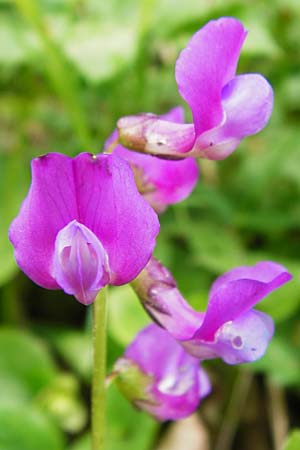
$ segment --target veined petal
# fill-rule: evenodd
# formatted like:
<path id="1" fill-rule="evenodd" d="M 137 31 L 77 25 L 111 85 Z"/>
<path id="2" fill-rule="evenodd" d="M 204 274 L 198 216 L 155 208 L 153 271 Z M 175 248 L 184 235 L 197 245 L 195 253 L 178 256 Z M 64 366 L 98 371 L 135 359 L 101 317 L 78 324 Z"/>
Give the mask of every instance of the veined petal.
<path id="1" fill-rule="evenodd" d="M 256 133 L 263 129 L 267 123 L 271 115 L 273 107 L 273 91 L 271 86 L 265 78 L 257 74 L 246 74 L 237 76 L 224 87 L 222 93 L 222 104 L 224 112 L 224 119 L 220 125 L 205 132 L 196 139 L 192 153 L 197 156 L 209 159 L 218 160 L 226 158 L 237 146 L 242 138 Z"/>
<path id="2" fill-rule="evenodd" d="M 242 266 L 234 269 L 226 273 L 217 279 L 212 286 L 209 296 L 209 301 L 207 311 L 203 323 L 195 335 L 197 338 L 209 341 L 213 341 L 217 330 L 226 322 L 235 320 L 241 315 L 249 310 L 264 297 L 283 284 L 289 281 L 292 277 L 282 265 L 268 261 L 258 263 L 254 266 Z"/>
<path id="3" fill-rule="evenodd" d="M 176 64 L 176 71 L 175 73 L 179 91 L 181 95 L 191 108 L 193 114 L 196 136 L 211 128 L 215 127 L 222 121 L 223 113 L 221 98 L 222 88 L 234 77 L 241 47 L 247 34 L 242 24 L 234 18 L 226 17 L 209 22 L 194 35 L 187 46 L 180 54 Z"/>
<path id="4" fill-rule="evenodd" d="M 139 191 L 149 202 L 153 208 L 159 212 L 163 211 L 167 205 L 181 201 L 189 195 L 198 181 L 199 171 L 197 163 L 194 159 L 189 158 L 179 161 L 170 161 L 144 154 L 131 151 L 119 144 L 115 148 L 112 152 L 129 162 L 135 174 L 135 178 Z M 176 123 L 183 123 L 183 109 L 177 106 L 161 117 L 164 120 Z M 118 133 L 114 132 L 104 145 L 106 149 L 110 144 L 118 138 Z"/>
<path id="5" fill-rule="evenodd" d="M 114 155 L 102 155 L 95 157 L 87 153 L 79 155 L 73 159 L 61 154 L 52 153 L 32 161 L 32 183 L 27 197 L 24 201 L 19 214 L 10 227 L 9 235 L 15 249 L 15 257 L 22 270 L 37 284 L 50 289 L 58 289 L 59 285 L 53 276 L 52 266 L 57 234 L 68 224 L 74 220 L 84 225 L 95 234 L 109 256 L 112 284 L 121 284 L 130 281 L 143 269 L 152 253 L 159 228 L 157 216 L 147 202 L 137 191 L 132 171 L 127 162 Z"/>
<path id="6" fill-rule="evenodd" d="M 103 154 L 96 157 L 86 154 L 80 154 L 74 161 L 77 184 L 80 188 L 78 194 L 78 202 L 80 214 L 80 222 L 87 226 L 99 239 L 108 255 L 111 272 L 110 284 L 117 285 L 127 283 L 137 276 L 147 263 L 154 249 L 156 236 L 159 230 L 159 222 L 156 214 L 145 199 L 139 193 L 136 186 L 133 173 L 128 163 L 116 155 L 107 155 Z"/>
<path id="7" fill-rule="evenodd" d="M 92 303 L 100 289 L 110 282 L 110 272 L 108 258 L 107 254 L 98 238 L 88 228 L 74 220 L 56 234 L 55 249 L 53 265 L 53 276 L 61 288 L 67 293 L 75 296 L 77 300 L 86 305 Z"/>
<path id="8" fill-rule="evenodd" d="M 78 210 L 76 200 L 76 189 L 72 166 L 72 159 L 63 155 L 52 153 L 33 160 L 31 165 L 32 171 L 32 181 L 29 192 L 21 207 L 19 214 L 12 223 L 9 232 L 9 236 L 15 250 L 15 258 L 21 269 L 36 283 L 48 289 L 59 289 L 58 285 L 51 273 L 51 267 L 53 259 L 55 239 L 58 232 L 74 219 L 78 218 Z"/>

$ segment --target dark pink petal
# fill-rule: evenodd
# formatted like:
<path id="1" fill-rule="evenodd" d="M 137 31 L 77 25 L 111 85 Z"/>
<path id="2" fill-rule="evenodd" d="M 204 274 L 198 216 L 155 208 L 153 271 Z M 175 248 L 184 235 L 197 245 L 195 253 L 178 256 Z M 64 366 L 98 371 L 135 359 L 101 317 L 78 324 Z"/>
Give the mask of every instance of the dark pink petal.
<path id="1" fill-rule="evenodd" d="M 58 289 L 59 287 L 52 274 L 52 264 L 56 234 L 71 221 L 77 218 L 76 190 L 73 169 L 72 159 L 59 154 L 52 153 L 32 160 L 32 182 L 28 195 L 23 203 L 19 214 L 10 227 L 9 236 L 15 250 L 15 258 L 21 269 L 36 283 L 48 289 Z"/>
<path id="2" fill-rule="evenodd" d="M 63 155 L 52 153 L 32 161 L 32 184 L 18 216 L 13 222 L 10 229 L 10 238 L 15 248 L 16 260 L 23 271 L 34 281 L 44 287 L 54 289 L 60 287 L 53 276 L 53 263 L 56 235 L 68 224 L 74 220 L 84 225 L 97 236 L 109 257 L 111 284 L 121 284 L 130 281 L 142 270 L 152 253 L 159 228 L 157 216 L 148 204 L 137 191 L 132 171 L 127 163 L 115 155 L 102 155 L 95 157 L 89 154 L 82 154 L 73 159 Z"/>
<path id="3" fill-rule="evenodd" d="M 292 277 L 282 265 L 272 262 L 266 261 L 258 263 L 254 266 L 245 266 L 239 267 L 228 272 L 217 279 L 212 286 L 209 297 L 209 301 L 207 311 L 203 323 L 195 335 L 195 337 L 209 341 L 213 341 L 215 336 L 215 332 L 226 322 L 235 320 L 241 315 L 249 310 L 264 297 L 277 288 L 291 279 Z"/>
<path id="4" fill-rule="evenodd" d="M 237 19 L 226 17 L 214 21 L 210 21 L 193 36 L 188 45 L 180 54 L 176 64 L 176 79 L 180 93 L 183 98 L 189 105 L 193 114 L 196 136 L 198 136 L 205 131 L 220 124 L 223 118 L 223 110 L 221 100 L 222 88 L 234 77 L 241 47 L 246 36 L 246 32 L 241 23 Z"/>
<path id="5" fill-rule="evenodd" d="M 67 293 L 75 296 L 77 300 L 86 305 L 93 302 L 99 290 L 106 285 L 110 281 L 108 256 L 98 238 L 88 228 L 74 220 L 65 227 L 59 231 L 56 238 L 53 269 L 53 276 L 61 288 Z"/>
<path id="6" fill-rule="evenodd" d="M 269 120 L 273 106 L 273 92 L 272 88 L 265 78 L 257 74 L 238 75 L 224 87 L 222 93 L 222 105 L 224 112 L 224 119 L 220 125 L 205 132 L 196 141 L 192 152 L 200 157 L 217 160 L 223 159 L 229 155 L 237 146 L 242 138 L 256 133 L 263 129 Z"/>
<path id="7" fill-rule="evenodd" d="M 199 172 L 197 162 L 190 157 L 180 161 L 170 161 L 148 155 L 130 151 L 121 145 L 117 145 L 112 151 L 129 162 L 135 173 L 135 177 L 139 190 L 154 208 L 161 212 L 167 205 L 181 201 L 189 195 L 195 186 L 198 180 Z M 182 108 L 178 107 L 173 109 L 161 117 L 165 121 L 183 123 L 183 112 Z M 105 149 L 118 138 L 118 133 L 114 132 L 106 142 Z"/>
<path id="8" fill-rule="evenodd" d="M 74 161 L 74 167 L 78 189 L 77 198 L 80 222 L 87 226 L 99 239 L 108 255 L 111 274 L 110 284 L 117 285 L 127 283 L 137 276 L 146 264 L 154 249 L 156 236 L 159 230 L 159 224 L 157 216 L 147 202 L 139 193 L 136 186 L 132 170 L 127 162 L 115 155 L 100 155 L 93 157 L 87 154 L 80 154 Z"/>
<path id="9" fill-rule="evenodd" d="M 233 321 L 226 322 L 217 332 L 213 342 L 202 340 L 196 337 L 187 341 L 181 342 L 185 349 L 192 355 L 202 360 L 204 359 L 221 358 L 228 364 L 237 364 L 251 362 L 261 358 L 265 352 L 274 332 L 274 327 L 273 320 L 267 315 L 259 311 L 251 310 L 241 315 Z"/>
<path id="10" fill-rule="evenodd" d="M 210 382 L 206 374 L 199 366 L 199 361 L 187 353 L 166 331 L 152 323 L 141 331 L 127 349 L 124 356 L 128 361 L 137 364 L 143 374 L 149 377 L 150 382 L 146 388 L 149 399 L 131 398 L 136 406 L 147 411 L 159 420 L 175 420 L 180 419 L 189 415 L 196 409 L 201 399 L 210 393 L 211 389 Z M 116 367 L 118 371 L 118 362 Z"/>

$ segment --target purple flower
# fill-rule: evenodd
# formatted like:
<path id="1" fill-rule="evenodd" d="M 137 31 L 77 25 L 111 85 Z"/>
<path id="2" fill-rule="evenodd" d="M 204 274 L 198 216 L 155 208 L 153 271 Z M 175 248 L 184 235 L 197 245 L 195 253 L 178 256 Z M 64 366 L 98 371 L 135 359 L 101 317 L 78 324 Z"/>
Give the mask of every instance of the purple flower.
<path id="1" fill-rule="evenodd" d="M 48 289 L 62 289 L 67 293 L 73 295 L 83 304 L 90 304 L 95 298 L 99 290 L 107 284 L 118 285 L 127 283 L 137 276 L 146 264 L 152 253 L 159 228 L 157 216 L 149 205 L 137 191 L 132 171 L 127 163 L 115 155 L 100 155 L 96 157 L 86 153 L 81 154 L 73 159 L 57 153 L 52 153 L 32 160 L 32 184 L 18 216 L 12 223 L 9 233 L 10 239 L 15 249 L 15 257 L 20 268 L 37 284 Z"/>
<path id="2" fill-rule="evenodd" d="M 261 312 L 252 309 L 254 305 L 271 292 L 292 278 L 284 267 L 276 263 L 268 261 L 258 263 L 254 266 L 242 266 L 231 270 L 218 278 L 213 284 L 209 293 L 208 306 L 206 312 L 197 312 L 193 310 L 181 295 L 170 272 L 157 261 L 152 258 L 146 267 L 132 284 L 146 310 L 155 321 L 169 332 L 192 355 L 202 360 L 219 357 L 229 364 L 236 364 L 253 361 L 261 357 L 265 352 L 274 331 L 274 326 L 271 317 Z"/>
<path id="3" fill-rule="evenodd" d="M 223 159 L 233 152 L 243 138 L 256 133 L 263 129 L 270 117 L 273 105 L 273 90 L 265 78 L 258 74 L 250 74 L 236 75 L 236 69 L 241 48 L 247 33 L 242 24 L 234 18 L 225 17 L 208 23 L 193 36 L 188 45 L 181 53 L 177 61 L 175 73 L 180 95 L 188 104 L 193 114 L 193 124 L 177 124 L 150 114 L 142 114 L 138 116 L 130 116 L 120 119 L 118 123 L 121 143 L 127 147 L 137 151 L 175 158 L 191 156 L 217 160 Z"/>
<path id="4" fill-rule="evenodd" d="M 145 155 L 130 151 L 119 144 L 114 148 L 113 152 L 129 162 L 134 172 L 137 185 L 139 190 L 157 212 L 163 212 L 167 205 L 179 202 L 187 197 L 193 190 L 198 180 L 199 174 L 198 166 L 196 162 L 193 158 L 189 158 L 179 161 L 169 161 L 149 155 Z M 183 111 L 182 107 L 177 107 L 160 117 L 173 123 L 181 124 L 184 122 Z M 118 139 L 118 133 L 116 129 L 106 142 L 105 146 L 106 150 L 112 143 Z"/>
<path id="5" fill-rule="evenodd" d="M 211 386 L 208 376 L 199 365 L 199 360 L 188 354 L 166 331 L 154 324 L 151 324 L 138 333 L 134 340 L 127 349 L 123 357 L 116 362 L 114 371 L 117 375 L 117 384 L 123 394 L 139 408 L 145 410 L 159 420 L 175 420 L 183 418 L 189 415 L 198 407 L 200 400 L 209 394 L 211 390 Z"/>

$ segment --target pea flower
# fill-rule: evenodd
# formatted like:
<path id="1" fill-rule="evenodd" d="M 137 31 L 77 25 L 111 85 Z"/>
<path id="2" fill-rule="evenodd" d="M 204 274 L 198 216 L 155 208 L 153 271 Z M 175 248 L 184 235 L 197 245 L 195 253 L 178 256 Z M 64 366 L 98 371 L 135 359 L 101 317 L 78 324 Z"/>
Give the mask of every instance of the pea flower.
<path id="1" fill-rule="evenodd" d="M 180 94 L 190 107 L 193 118 L 193 124 L 177 124 L 150 114 L 143 114 L 121 118 L 118 123 L 120 141 L 123 145 L 136 151 L 155 154 L 167 157 L 180 158 L 191 156 L 215 160 L 220 160 L 225 158 L 233 152 L 243 138 L 256 133 L 265 127 L 271 114 L 273 105 L 273 91 L 267 80 L 259 74 L 250 74 L 236 75 L 236 69 L 241 48 L 247 33 L 243 26 L 238 20 L 228 17 L 224 17 L 217 20 L 209 22 L 194 35 L 187 46 L 180 54 L 176 64 L 175 75 Z"/>
<path id="2" fill-rule="evenodd" d="M 211 390 L 211 385 L 207 374 L 199 365 L 199 360 L 190 355 L 164 330 L 155 324 L 151 324 L 138 333 L 136 337 L 126 350 L 124 356 L 117 361 L 114 368 L 114 372 L 117 376 L 116 380 L 119 388 L 128 399 L 137 407 L 148 412 L 159 420 L 175 420 L 183 418 L 189 415 L 198 407 L 200 400 L 209 394 Z"/>
<path id="3" fill-rule="evenodd" d="M 113 153 L 123 158 L 129 162 L 134 172 L 137 186 L 139 190 L 155 210 L 161 214 L 169 204 L 176 203 L 184 199 L 192 192 L 198 180 L 199 174 L 198 166 L 196 162 L 193 158 L 189 158 L 179 161 L 170 161 L 148 155 L 132 152 L 119 144 L 114 148 Z M 161 117 L 163 120 L 167 120 L 173 123 L 182 124 L 184 121 L 183 109 L 177 106 Z M 105 147 L 107 150 L 118 138 L 118 133 L 116 129 L 106 142 Z"/>
<path id="4" fill-rule="evenodd" d="M 209 293 L 209 298 L 206 312 L 197 312 L 186 302 L 177 288 L 176 283 L 170 272 L 157 261 L 152 258 L 136 280 L 132 284 L 144 307 L 153 319 L 166 330 L 192 355 L 202 360 L 220 357 L 228 364 L 236 364 L 258 360 L 265 352 L 274 332 L 274 326 L 272 318 L 262 312 L 254 310 L 253 306 L 272 291 L 278 288 L 292 278 L 286 269 L 279 264 L 269 261 L 260 262 L 253 266 L 241 266 L 227 272 L 218 278 L 213 284 Z"/>
<path id="5" fill-rule="evenodd" d="M 18 215 L 11 225 L 9 235 L 15 250 L 16 261 L 25 274 L 40 286 L 50 289 L 62 289 L 67 293 L 75 296 L 77 300 L 84 304 L 89 304 L 93 302 L 99 290 L 107 284 L 118 285 L 131 281 L 144 267 L 152 254 L 159 225 L 155 212 L 137 191 L 132 171 L 127 163 L 115 155 L 100 155 L 96 157 L 86 153 L 81 154 L 73 159 L 59 153 L 52 153 L 32 160 L 32 181 L 30 189 Z"/>

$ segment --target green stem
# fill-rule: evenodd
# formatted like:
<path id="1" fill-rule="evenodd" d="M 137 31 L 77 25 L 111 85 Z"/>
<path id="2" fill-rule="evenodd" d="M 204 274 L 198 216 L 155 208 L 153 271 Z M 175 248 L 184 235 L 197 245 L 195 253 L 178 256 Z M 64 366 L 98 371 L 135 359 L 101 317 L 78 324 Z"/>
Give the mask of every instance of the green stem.
<path id="1" fill-rule="evenodd" d="M 105 446 L 105 411 L 105 397 L 106 357 L 106 344 L 107 296 L 106 287 L 99 292 L 93 305 L 93 370 L 92 393 L 92 450 L 104 450 Z"/>

